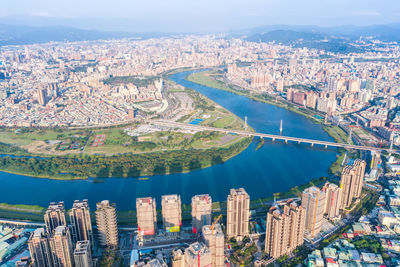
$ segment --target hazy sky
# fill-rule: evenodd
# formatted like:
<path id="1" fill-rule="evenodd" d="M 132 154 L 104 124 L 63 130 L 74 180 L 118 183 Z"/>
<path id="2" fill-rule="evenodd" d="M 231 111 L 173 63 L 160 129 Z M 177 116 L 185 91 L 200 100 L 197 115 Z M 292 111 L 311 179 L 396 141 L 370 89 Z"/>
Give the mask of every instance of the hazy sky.
<path id="1" fill-rule="evenodd" d="M 168 31 L 172 32 L 187 31 L 226 31 L 264 25 L 279 24 L 286 24 L 332 26 L 349 24 L 358 25 L 383 24 L 387 23 L 400 22 L 400 0 L 244 0 L 128 0 L 0 0 L 0 22 L 16 23 L 37 25 L 44 24 L 61 24 L 72 26 L 110 30 L 149 31 Z"/>

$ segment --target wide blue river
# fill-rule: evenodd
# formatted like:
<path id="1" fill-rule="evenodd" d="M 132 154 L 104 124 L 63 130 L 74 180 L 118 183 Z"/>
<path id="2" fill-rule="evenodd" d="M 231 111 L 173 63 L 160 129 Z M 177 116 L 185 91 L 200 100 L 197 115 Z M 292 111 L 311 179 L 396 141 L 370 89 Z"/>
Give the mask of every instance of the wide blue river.
<path id="1" fill-rule="evenodd" d="M 252 199 L 271 196 L 275 192 L 283 192 L 297 185 L 303 184 L 314 178 L 326 175 L 329 167 L 336 157 L 337 151 L 333 149 L 313 148 L 307 145 L 276 143 L 266 141 L 264 146 L 258 150 L 255 149 L 257 144 L 254 142 L 242 153 L 222 164 L 184 174 L 152 176 L 149 180 L 140 180 L 133 178 L 114 178 L 104 179 L 104 183 L 94 183 L 93 180 L 63 181 L 47 179 L 41 179 L 5 173 L 0 172 L 0 202 L 15 204 L 33 204 L 46 206 L 53 201 L 65 201 L 69 209 L 74 200 L 88 198 L 93 210 L 96 202 L 107 199 L 117 203 L 118 209 L 123 210 L 135 209 L 135 198 L 140 197 L 151 196 L 157 198 L 158 206 L 162 195 L 175 193 L 181 195 L 183 203 L 189 203 L 192 196 L 196 194 L 209 193 L 215 201 L 225 200 L 231 188 L 244 187 Z M 279 134 L 280 120 L 283 120 L 283 135 L 292 136 L 324 140 L 333 140 L 321 127 L 302 116 L 293 112 L 267 104 L 254 101 L 242 96 L 189 82 L 184 79 L 191 72 L 182 72 L 171 76 L 172 80 L 186 87 L 192 88 L 205 95 L 241 118 L 248 117 L 248 124 L 258 132 L 272 133 Z"/>

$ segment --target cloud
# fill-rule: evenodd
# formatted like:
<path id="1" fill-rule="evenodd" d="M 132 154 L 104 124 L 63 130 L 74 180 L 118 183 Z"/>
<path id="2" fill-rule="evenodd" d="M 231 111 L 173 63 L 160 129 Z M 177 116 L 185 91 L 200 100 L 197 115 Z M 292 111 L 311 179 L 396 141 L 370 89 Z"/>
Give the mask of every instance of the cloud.
<path id="1" fill-rule="evenodd" d="M 362 16 L 375 17 L 382 16 L 382 14 L 380 12 L 371 10 L 358 10 L 360 11 L 356 11 L 351 14 L 357 16 Z"/>

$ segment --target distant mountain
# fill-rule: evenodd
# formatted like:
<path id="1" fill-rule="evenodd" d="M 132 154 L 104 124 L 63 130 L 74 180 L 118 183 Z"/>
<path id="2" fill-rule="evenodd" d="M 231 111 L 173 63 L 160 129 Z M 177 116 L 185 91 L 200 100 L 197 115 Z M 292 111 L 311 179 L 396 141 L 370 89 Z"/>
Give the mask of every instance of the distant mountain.
<path id="1" fill-rule="evenodd" d="M 363 26 L 346 25 L 334 27 L 322 27 L 310 25 L 290 26 L 292 25 L 273 25 L 258 27 L 234 32 L 235 37 L 241 36 L 245 38 L 254 39 L 261 36 L 264 36 L 266 40 L 270 40 L 274 38 L 277 43 L 279 38 L 282 42 L 294 39 L 307 39 L 320 38 L 322 36 L 334 38 L 339 38 L 351 40 L 359 39 L 361 37 L 372 37 L 381 41 L 398 42 L 400 43 L 400 23 L 395 24 Z M 283 37 L 278 37 L 279 33 L 285 34 Z"/>
<path id="2" fill-rule="evenodd" d="M 139 33 L 117 32 L 111 32 L 91 30 L 86 30 L 69 27 L 57 26 L 36 27 L 9 25 L 0 25 L 0 46 L 9 45 L 18 45 L 51 42 L 49 41 L 62 42 L 67 41 L 71 42 L 76 41 L 90 41 L 104 39 L 129 38 L 138 38 L 145 39 L 153 37 L 159 37 L 169 35 L 162 33 Z"/>
<path id="3" fill-rule="evenodd" d="M 400 24 L 389 24 L 387 25 L 357 26 L 348 25 L 344 26 L 326 28 L 315 26 L 308 26 L 272 25 L 247 29 L 233 33 L 233 37 L 237 37 L 256 42 L 273 42 L 296 47 L 305 47 L 318 49 L 336 53 L 347 53 L 371 51 L 367 48 L 352 45 L 354 41 L 363 38 L 367 40 L 371 38 L 383 41 L 400 43 Z"/>
<path id="4" fill-rule="evenodd" d="M 305 47 L 318 49 L 336 53 L 342 53 L 363 52 L 360 48 L 356 47 L 351 44 L 350 40 L 343 38 L 334 37 L 329 34 L 316 33 L 312 32 L 304 32 L 289 30 L 274 30 L 269 32 L 258 34 L 254 34 L 244 39 L 255 42 L 271 42 L 280 43 L 286 45 L 290 45 L 294 47 Z"/>
<path id="5" fill-rule="evenodd" d="M 316 40 L 320 40 L 324 39 L 324 35 L 319 33 L 305 32 L 296 31 L 292 30 L 273 30 L 268 32 L 259 34 L 254 34 L 248 37 L 247 40 L 257 42 L 257 41 L 268 42 L 284 43 L 286 44 L 294 42 L 298 40 L 311 40 L 309 41 Z"/>

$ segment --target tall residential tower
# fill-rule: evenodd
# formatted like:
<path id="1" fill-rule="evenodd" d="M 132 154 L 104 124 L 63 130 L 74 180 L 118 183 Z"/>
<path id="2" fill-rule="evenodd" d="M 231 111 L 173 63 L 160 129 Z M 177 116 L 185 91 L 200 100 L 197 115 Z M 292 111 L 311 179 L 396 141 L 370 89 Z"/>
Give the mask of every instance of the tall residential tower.
<path id="1" fill-rule="evenodd" d="M 52 255 L 51 253 L 49 241 L 46 233 L 44 228 L 37 228 L 31 235 L 28 241 L 28 246 L 30 254 L 32 261 L 33 267 L 44 267 L 53 266 L 52 259 Z"/>
<path id="2" fill-rule="evenodd" d="M 96 204 L 97 209 L 95 213 L 96 217 L 96 221 L 98 234 L 98 238 L 100 246 L 118 247 L 118 230 L 117 219 L 116 208 L 114 203 L 110 204 L 109 200 L 104 200 Z"/>
<path id="3" fill-rule="evenodd" d="M 302 205 L 305 210 L 306 217 L 305 224 L 305 229 L 311 237 L 315 237 L 321 230 L 322 223 L 325 206 L 325 197 L 326 199 L 325 193 L 318 188 L 314 186 L 308 188 L 303 191 L 301 201 L 302 199 Z"/>
<path id="4" fill-rule="evenodd" d="M 181 225 L 182 221 L 181 214 L 181 201 L 180 196 L 176 195 L 166 195 L 162 196 L 162 210 L 163 226 L 166 231 L 167 232 L 171 233 L 172 232 L 179 232 L 180 230 Z"/>
<path id="5" fill-rule="evenodd" d="M 89 240 L 91 245 L 93 246 L 93 233 L 89 207 L 88 200 L 86 199 L 82 201 L 75 200 L 72 208 L 69 212 L 72 234 L 72 239 L 74 243 L 81 241 Z"/>
<path id="6" fill-rule="evenodd" d="M 152 235 L 156 234 L 157 226 L 157 220 L 156 203 L 155 199 L 150 197 L 145 197 L 147 198 L 137 198 L 136 201 L 137 220 L 139 233 L 143 236 Z"/>
<path id="7" fill-rule="evenodd" d="M 207 194 L 203 194 L 205 195 L 196 195 L 192 197 L 191 205 L 192 209 L 192 228 L 194 233 L 200 233 L 202 230 L 202 226 L 211 224 L 211 219 L 212 201 L 211 197 Z"/>
<path id="8" fill-rule="evenodd" d="M 57 202 L 59 203 L 52 202 L 49 206 L 44 215 L 44 219 L 46 227 L 46 230 L 49 235 L 52 235 L 53 232 L 56 227 L 61 226 L 66 226 L 65 210 L 64 203 L 65 202 Z"/>
<path id="9" fill-rule="evenodd" d="M 250 199 L 247 193 L 243 188 L 238 189 L 231 189 L 227 199 L 227 235 L 228 239 L 233 238 L 241 239 L 249 234 L 249 228 L 250 206 Z"/>
<path id="10" fill-rule="evenodd" d="M 359 159 L 355 159 L 353 166 L 349 165 L 343 168 L 340 184 L 340 187 L 342 190 L 341 208 L 349 208 L 353 200 L 361 197 L 361 193 L 363 184 L 363 180 L 365 172 L 366 162 Z"/>

